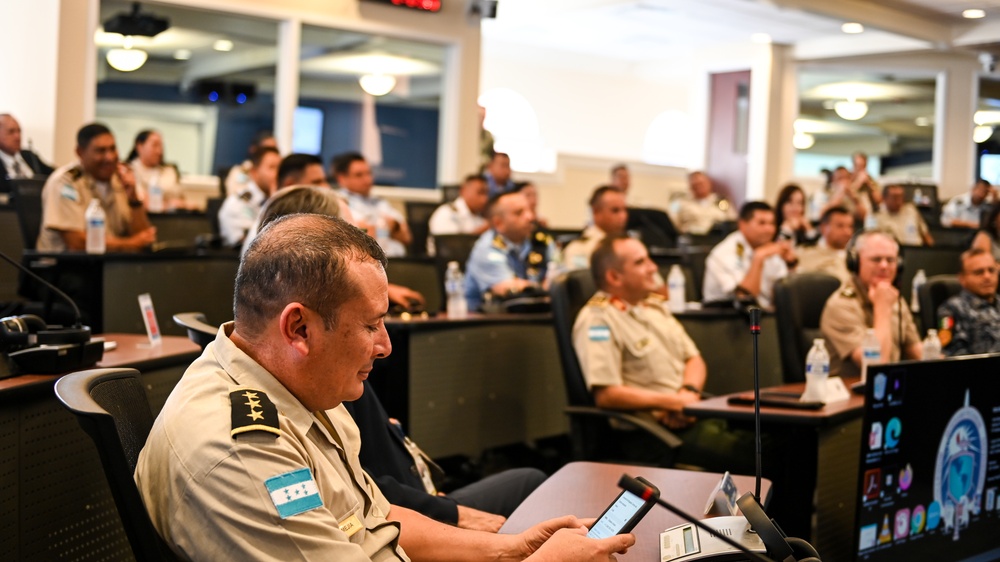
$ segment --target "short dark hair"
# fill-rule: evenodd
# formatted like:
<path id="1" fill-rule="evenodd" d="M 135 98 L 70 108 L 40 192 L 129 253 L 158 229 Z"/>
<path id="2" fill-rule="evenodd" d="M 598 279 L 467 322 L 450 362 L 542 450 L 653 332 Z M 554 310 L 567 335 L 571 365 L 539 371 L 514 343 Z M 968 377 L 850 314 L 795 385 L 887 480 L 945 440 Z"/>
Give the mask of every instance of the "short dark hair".
<path id="1" fill-rule="evenodd" d="M 992 255 L 992 252 L 980 247 L 973 247 L 961 253 L 959 259 L 959 272 L 963 274 L 965 273 L 965 262 L 968 260 L 981 255 Z"/>
<path id="2" fill-rule="evenodd" d="M 615 252 L 614 246 L 617 241 L 629 239 L 623 235 L 608 235 L 598 245 L 592 254 L 590 260 L 591 274 L 594 282 L 597 287 L 602 290 L 606 288 L 606 275 L 609 270 L 621 268 L 621 259 Z"/>
<path id="3" fill-rule="evenodd" d="M 611 169 L 611 174 L 613 175 L 616 173 L 620 170 L 628 170 L 628 169 L 627 165 L 623 163 L 621 163 L 614 165 Z"/>
<path id="4" fill-rule="evenodd" d="M 589 206 L 593 209 L 597 207 L 601 202 L 605 194 L 609 192 L 615 192 L 622 193 L 622 191 L 614 186 L 606 185 L 601 185 L 594 190 L 588 202 Z"/>
<path id="5" fill-rule="evenodd" d="M 76 137 L 77 147 L 81 149 L 86 149 L 94 138 L 106 134 L 113 135 L 110 129 L 105 124 L 95 122 L 83 126 L 78 131 Z"/>
<path id="6" fill-rule="evenodd" d="M 883 198 L 886 197 L 891 189 L 896 188 L 903 190 L 905 196 L 905 188 L 903 185 L 896 183 L 891 183 L 885 185 L 882 192 Z"/>
<path id="7" fill-rule="evenodd" d="M 486 183 L 487 181 L 486 177 L 480 173 L 474 173 L 466 175 L 463 180 L 463 184 L 467 183 L 471 181 L 480 181 Z"/>
<path id="8" fill-rule="evenodd" d="M 747 221 L 751 220 L 756 212 L 760 211 L 773 213 L 774 211 L 772 207 L 767 203 L 762 201 L 751 201 L 744 203 L 740 209 L 739 216 L 739 221 Z"/>
<path id="9" fill-rule="evenodd" d="M 337 313 L 343 303 L 356 296 L 360 288 L 351 283 L 348 272 L 353 263 L 371 261 L 387 267 L 385 255 L 378 243 L 361 230 L 340 219 L 318 215 L 294 214 L 277 219 L 260 231 L 241 260 L 237 274 L 234 294 L 234 316 L 237 329 L 250 339 L 261 336 L 268 322 L 276 318 L 289 303 L 297 302 L 315 311 L 323 318 L 326 330 L 335 326 Z"/>
<path id="10" fill-rule="evenodd" d="M 491 162 L 495 160 L 496 160 L 497 157 L 501 156 L 507 158 L 508 160 L 510 159 L 509 154 L 502 152 L 500 152 L 494 151 L 491 156 L 490 159 Z"/>
<path id="11" fill-rule="evenodd" d="M 250 160 L 253 168 L 255 168 L 259 166 L 267 154 L 274 154 L 280 157 L 280 153 L 277 149 L 273 147 L 259 147 L 253 154 Z"/>
<path id="12" fill-rule="evenodd" d="M 146 142 L 151 134 L 155 133 L 157 131 L 150 129 L 146 129 L 139 132 L 134 139 L 133 147 L 125 160 L 126 162 L 130 162 L 138 158 L 138 147 Z M 162 163 L 162 157 L 161 159 L 161 165 Z"/>
<path id="13" fill-rule="evenodd" d="M 992 186 L 991 182 L 990 182 L 984 178 L 980 177 L 976 180 L 977 185 L 978 184 L 982 184 L 988 187 Z"/>
<path id="14" fill-rule="evenodd" d="M 275 138 L 272 131 L 268 130 L 259 130 L 254 136 L 249 147 L 249 152 L 251 156 L 261 147 L 261 144 L 268 140 Z"/>
<path id="15" fill-rule="evenodd" d="M 521 181 L 515 183 L 513 188 L 509 191 L 516 193 L 522 191 L 529 186 L 535 186 L 537 191 L 537 185 L 530 181 Z"/>
<path id="16" fill-rule="evenodd" d="M 306 168 L 311 165 L 316 165 L 323 166 L 322 160 L 317 156 L 311 154 L 299 153 L 292 153 L 282 159 L 278 169 L 277 178 L 278 186 L 284 186 L 287 179 L 294 178 L 289 183 L 297 183 L 302 177 Z"/>
<path id="17" fill-rule="evenodd" d="M 363 155 L 355 151 L 351 151 L 335 155 L 332 159 L 333 172 L 335 176 L 347 174 L 352 163 L 359 161 L 365 162 L 366 161 Z"/>
<path id="18" fill-rule="evenodd" d="M 484 215 L 490 219 L 493 215 L 494 209 L 503 198 L 510 196 L 516 193 L 516 191 L 504 191 L 493 195 L 489 198 L 487 203 L 486 208 Z"/>
<path id="19" fill-rule="evenodd" d="M 299 185 L 281 189 L 268 199 L 260 213 L 260 221 L 257 231 L 261 230 L 270 223 L 284 216 L 299 213 L 304 213 L 335 217 L 340 217 L 340 198 L 330 187 L 304 186 Z"/>
<path id="20" fill-rule="evenodd" d="M 834 206 L 827 209 L 822 213 L 820 220 L 820 224 L 824 225 L 828 224 L 834 215 L 843 215 L 854 216 L 845 207 L 837 205 L 839 206 Z"/>

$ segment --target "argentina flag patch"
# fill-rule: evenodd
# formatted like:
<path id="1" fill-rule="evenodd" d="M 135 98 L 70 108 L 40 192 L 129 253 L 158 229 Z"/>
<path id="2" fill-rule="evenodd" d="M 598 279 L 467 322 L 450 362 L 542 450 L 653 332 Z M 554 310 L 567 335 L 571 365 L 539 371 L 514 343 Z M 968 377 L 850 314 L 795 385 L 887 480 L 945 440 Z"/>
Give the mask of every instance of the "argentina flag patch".
<path id="1" fill-rule="evenodd" d="M 590 341 L 598 342 L 609 341 L 610 337 L 610 330 L 608 326 L 591 326 L 588 331 L 588 336 Z"/>
<path id="2" fill-rule="evenodd" d="M 269 478 L 265 481 L 265 485 L 280 517 L 284 519 L 323 506 L 317 485 L 309 468 L 302 468 L 297 470 Z"/>

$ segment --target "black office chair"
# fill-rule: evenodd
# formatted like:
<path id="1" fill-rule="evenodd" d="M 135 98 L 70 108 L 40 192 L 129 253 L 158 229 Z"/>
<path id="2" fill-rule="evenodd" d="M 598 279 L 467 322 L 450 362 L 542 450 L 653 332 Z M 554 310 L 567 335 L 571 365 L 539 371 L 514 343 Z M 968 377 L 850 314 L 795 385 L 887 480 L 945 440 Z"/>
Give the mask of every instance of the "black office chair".
<path id="1" fill-rule="evenodd" d="M 411 232 L 412 238 L 411 242 L 408 246 L 407 251 L 410 256 L 427 256 L 427 241 L 429 234 L 429 220 L 431 216 L 440 204 L 436 202 L 408 201 L 405 203 L 406 215 L 406 220 Z"/>
<path id="2" fill-rule="evenodd" d="M 137 561 L 173 561 L 178 560 L 155 530 L 133 479 L 139 453 L 145 443 L 154 421 L 138 371 L 131 369 L 96 369 L 69 374 L 59 379 L 55 385 L 55 394 L 65 407 L 75 414 L 80 425 L 95 443 L 123 526 Z"/>
<path id="3" fill-rule="evenodd" d="M 559 276 L 553 283 L 550 291 L 555 331 L 566 387 L 568 405 L 564 411 L 570 416 L 571 436 L 575 458 L 579 460 L 624 460 L 625 456 L 610 424 L 611 419 L 619 420 L 647 433 L 662 442 L 665 448 L 676 450 L 682 445 L 681 439 L 660 425 L 626 412 L 600 408 L 596 406 L 592 395 L 587 387 L 573 346 L 572 329 L 576 316 L 596 290 L 589 270 L 575 270 Z"/>
<path id="4" fill-rule="evenodd" d="M 173 315 L 174 322 L 179 326 L 186 329 L 189 338 L 203 349 L 210 343 L 215 340 L 218 332 L 218 327 L 207 323 L 205 315 L 199 312 L 186 312 Z"/>
<path id="5" fill-rule="evenodd" d="M 778 281 L 774 288 L 774 298 L 782 365 L 783 379 L 785 383 L 805 381 L 805 360 L 815 338 L 821 337 L 820 320 L 826 301 L 840 286 L 840 281 L 835 277 L 821 273 L 804 273 L 791 275 Z"/>
<path id="6" fill-rule="evenodd" d="M 425 299 L 424 310 L 433 313 L 444 309 L 443 282 L 439 269 L 434 260 L 427 258 L 390 258 L 386 272 L 389 282 L 408 287 L 421 293 Z"/>
<path id="7" fill-rule="evenodd" d="M 36 248 L 37 239 L 42 225 L 42 205 L 41 196 L 45 181 L 34 179 L 19 179 L 10 181 L 11 193 L 11 199 L 17 214 L 23 243 L 25 249 L 32 250 Z"/>
<path id="8" fill-rule="evenodd" d="M 940 320 L 937 315 L 938 307 L 953 296 L 959 294 L 961 290 L 957 275 L 936 275 L 929 278 L 925 284 L 918 288 L 918 301 L 920 305 L 920 317 L 923 330 L 938 329 Z"/>

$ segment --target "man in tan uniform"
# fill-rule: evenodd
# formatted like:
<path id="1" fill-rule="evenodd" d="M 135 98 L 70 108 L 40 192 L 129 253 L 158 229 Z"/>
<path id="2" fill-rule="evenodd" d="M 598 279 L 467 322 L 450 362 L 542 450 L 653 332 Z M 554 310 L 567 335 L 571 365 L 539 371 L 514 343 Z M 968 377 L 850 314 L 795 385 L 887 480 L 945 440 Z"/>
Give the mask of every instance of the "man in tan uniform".
<path id="1" fill-rule="evenodd" d="M 600 242 L 608 235 L 620 235 L 624 233 L 628 217 L 624 191 L 611 186 L 601 186 L 594 191 L 589 202 L 592 214 L 593 224 L 587 227 L 579 238 L 569 243 L 563 250 L 563 259 L 566 269 L 585 269 L 589 267 L 590 257 Z"/>
<path id="2" fill-rule="evenodd" d="M 79 251 L 86 248 L 86 210 L 93 198 L 99 199 L 106 215 L 106 247 L 108 251 L 132 251 L 141 249 L 155 242 L 155 228 L 150 225 L 142 200 L 137 200 L 134 178 L 127 166 L 120 164 L 113 135 L 105 125 L 93 123 L 84 126 L 78 131 L 76 152 L 80 162 L 66 165 L 53 172 L 46 182 L 42 192 L 42 228 L 37 241 L 37 250 L 46 252 Z"/>
<path id="3" fill-rule="evenodd" d="M 854 217 L 845 207 L 831 207 L 824 212 L 820 221 L 819 229 L 821 236 L 814 246 L 800 246 L 797 250 L 798 264 L 796 269 L 797 273 L 806 273 L 813 272 L 824 273 L 836 277 L 843 283 L 850 281 L 851 275 L 846 266 L 846 248 L 854 232 Z"/>
<path id="4" fill-rule="evenodd" d="M 699 235 L 708 233 L 715 224 L 729 220 L 735 220 L 735 212 L 727 200 L 721 200 L 713 190 L 711 179 L 704 172 L 696 171 L 689 174 L 689 186 L 691 198 L 682 202 L 677 215 L 677 227 L 681 232 Z"/>
<path id="5" fill-rule="evenodd" d="M 935 243 L 927 225 L 916 206 L 912 203 L 905 202 L 905 189 L 899 185 L 890 185 L 885 187 L 882 209 L 875 214 L 876 223 L 878 228 L 890 232 L 904 245 L 917 246 L 931 246 Z"/>
<path id="6" fill-rule="evenodd" d="M 861 375 L 863 339 L 868 328 L 873 328 L 880 345 L 880 354 L 884 362 L 895 362 L 901 359 L 920 359 L 922 355 L 921 342 L 910 310 L 900 298 L 898 289 L 891 285 L 897 274 L 899 246 L 889 233 L 874 231 L 860 234 L 848 251 L 848 267 L 853 277 L 828 299 L 822 314 L 820 327 L 831 357 L 830 374 L 845 377 L 856 377 Z"/>
<path id="7" fill-rule="evenodd" d="M 260 232 L 241 261 L 235 288 L 235 321 L 222 327 L 216 339 L 187 371 L 166 402 L 139 457 L 135 479 L 154 526 L 178 555 L 188 560 L 335 560 L 339 561 L 428 560 L 603 560 L 635 543 L 631 534 L 593 541 L 573 516 L 552 520 L 517 535 L 499 535 L 450 527 L 388 502 L 360 465 L 358 429 L 341 403 L 359 398 L 374 361 L 390 354 L 392 348 L 383 322 L 388 306 L 384 253 L 374 240 L 342 220 L 314 215 L 294 215 L 277 220 Z"/>

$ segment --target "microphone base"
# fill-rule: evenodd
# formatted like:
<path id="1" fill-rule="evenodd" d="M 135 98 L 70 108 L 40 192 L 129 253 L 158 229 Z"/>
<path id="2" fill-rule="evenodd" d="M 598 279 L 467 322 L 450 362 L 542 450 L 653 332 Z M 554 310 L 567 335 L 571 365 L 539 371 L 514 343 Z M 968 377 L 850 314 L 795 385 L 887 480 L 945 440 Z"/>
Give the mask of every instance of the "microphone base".
<path id="1" fill-rule="evenodd" d="M 90 341 L 85 343 L 76 343 L 46 346 L 37 346 L 17 351 L 9 354 L 9 358 L 15 364 L 18 372 L 13 374 L 61 374 L 91 367 L 103 358 L 104 348 L 104 341 Z"/>

